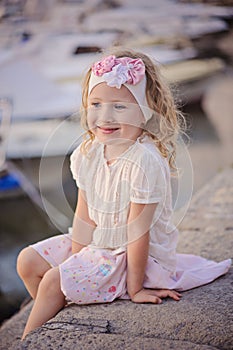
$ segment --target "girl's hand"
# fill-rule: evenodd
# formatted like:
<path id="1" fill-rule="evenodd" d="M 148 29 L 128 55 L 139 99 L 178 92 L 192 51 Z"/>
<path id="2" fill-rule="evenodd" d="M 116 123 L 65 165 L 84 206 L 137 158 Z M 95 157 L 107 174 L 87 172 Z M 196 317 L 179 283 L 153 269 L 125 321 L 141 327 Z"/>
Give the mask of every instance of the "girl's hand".
<path id="1" fill-rule="evenodd" d="M 165 289 L 145 289 L 143 288 L 132 297 L 131 300 L 136 303 L 149 303 L 160 304 L 162 303 L 162 299 L 160 298 L 165 298 L 169 297 L 175 300 L 175 301 L 179 301 L 181 297 L 181 294 L 173 290 Z"/>

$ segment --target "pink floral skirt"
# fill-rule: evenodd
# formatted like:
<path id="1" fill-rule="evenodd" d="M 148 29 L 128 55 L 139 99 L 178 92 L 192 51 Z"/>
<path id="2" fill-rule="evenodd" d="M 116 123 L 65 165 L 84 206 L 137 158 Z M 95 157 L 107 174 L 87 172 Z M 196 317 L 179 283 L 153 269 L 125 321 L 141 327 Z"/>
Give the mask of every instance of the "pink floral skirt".
<path id="1" fill-rule="evenodd" d="M 88 304 L 110 302 L 117 298 L 125 299 L 129 299 L 126 287 L 126 275 L 127 263 L 126 252 L 119 254 L 114 254 L 114 251 L 88 246 L 84 248 L 78 253 L 72 255 L 71 250 L 71 246 L 72 242 L 70 233 L 53 237 L 31 245 L 52 267 L 59 266 L 61 282 L 61 289 L 67 300 L 79 304 Z M 217 263 L 198 256 L 186 254 L 177 254 L 177 268 L 174 274 L 160 266 L 153 257 L 149 256 L 145 274 L 144 287 L 147 288 L 158 289 L 162 288 L 182 291 L 194 288 L 209 283 L 229 270 L 231 263 L 230 259 Z"/>

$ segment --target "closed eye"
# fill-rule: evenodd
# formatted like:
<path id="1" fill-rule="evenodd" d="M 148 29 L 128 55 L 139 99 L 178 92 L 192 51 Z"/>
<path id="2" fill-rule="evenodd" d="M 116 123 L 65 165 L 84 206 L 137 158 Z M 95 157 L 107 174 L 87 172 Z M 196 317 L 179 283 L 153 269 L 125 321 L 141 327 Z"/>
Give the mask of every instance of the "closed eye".
<path id="1" fill-rule="evenodd" d="M 95 108 L 99 108 L 101 105 L 101 103 L 99 102 L 93 102 L 92 101 L 91 106 Z"/>
<path id="2" fill-rule="evenodd" d="M 123 110 L 127 108 L 126 105 L 120 104 L 114 104 L 114 108 L 118 110 Z"/>

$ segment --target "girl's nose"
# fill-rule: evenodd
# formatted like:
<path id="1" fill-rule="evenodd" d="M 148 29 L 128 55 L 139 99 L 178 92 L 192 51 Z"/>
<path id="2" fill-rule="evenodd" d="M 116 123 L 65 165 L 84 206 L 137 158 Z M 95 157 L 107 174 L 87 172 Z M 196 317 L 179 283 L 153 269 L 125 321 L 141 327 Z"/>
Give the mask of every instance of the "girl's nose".
<path id="1" fill-rule="evenodd" d="M 111 104 L 106 103 L 105 105 L 104 103 L 98 113 L 98 119 L 103 123 L 110 123 L 114 121 L 114 118 L 112 109 Z"/>

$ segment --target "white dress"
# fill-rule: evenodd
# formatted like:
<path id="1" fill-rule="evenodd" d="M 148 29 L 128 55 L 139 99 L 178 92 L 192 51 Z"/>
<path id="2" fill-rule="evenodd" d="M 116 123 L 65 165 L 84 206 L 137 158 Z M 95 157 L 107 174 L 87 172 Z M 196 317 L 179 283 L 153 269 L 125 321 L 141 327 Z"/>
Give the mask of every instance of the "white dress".
<path id="1" fill-rule="evenodd" d="M 176 254 L 178 231 L 171 221 L 172 210 L 170 176 L 170 172 L 167 160 L 163 158 L 153 142 L 149 137 L 146 136 L 142 139 L 140 138 L 109 166 L 104 156 L 104 145 L 95 141 L 86 155 L 81 154 L 79 146 L 71 155 L 71 170 L 78 187 L 85 191 L 89 214 L 90 218 L 96 223 L 92 241 L 90 245 L 77 254 L 71 255 L 71 234 L 53 237 L 32 246 L 53 266 L 59 265 L 61 277 L 61 288 L 68 299 L 80 304 L 111 301 L 118 297 L 127 299 L 126 282 L 127 220 L 131 202 L 144 204 L 157 203 L 150 230 L 149 254 L 144 283 L 145 288 L 165 288 L 181 290 L 187 290 L 210 282 L 221 275 L 227 272 L 231 264 L 231 259 L 218 263 L 193 255 Z"/>

